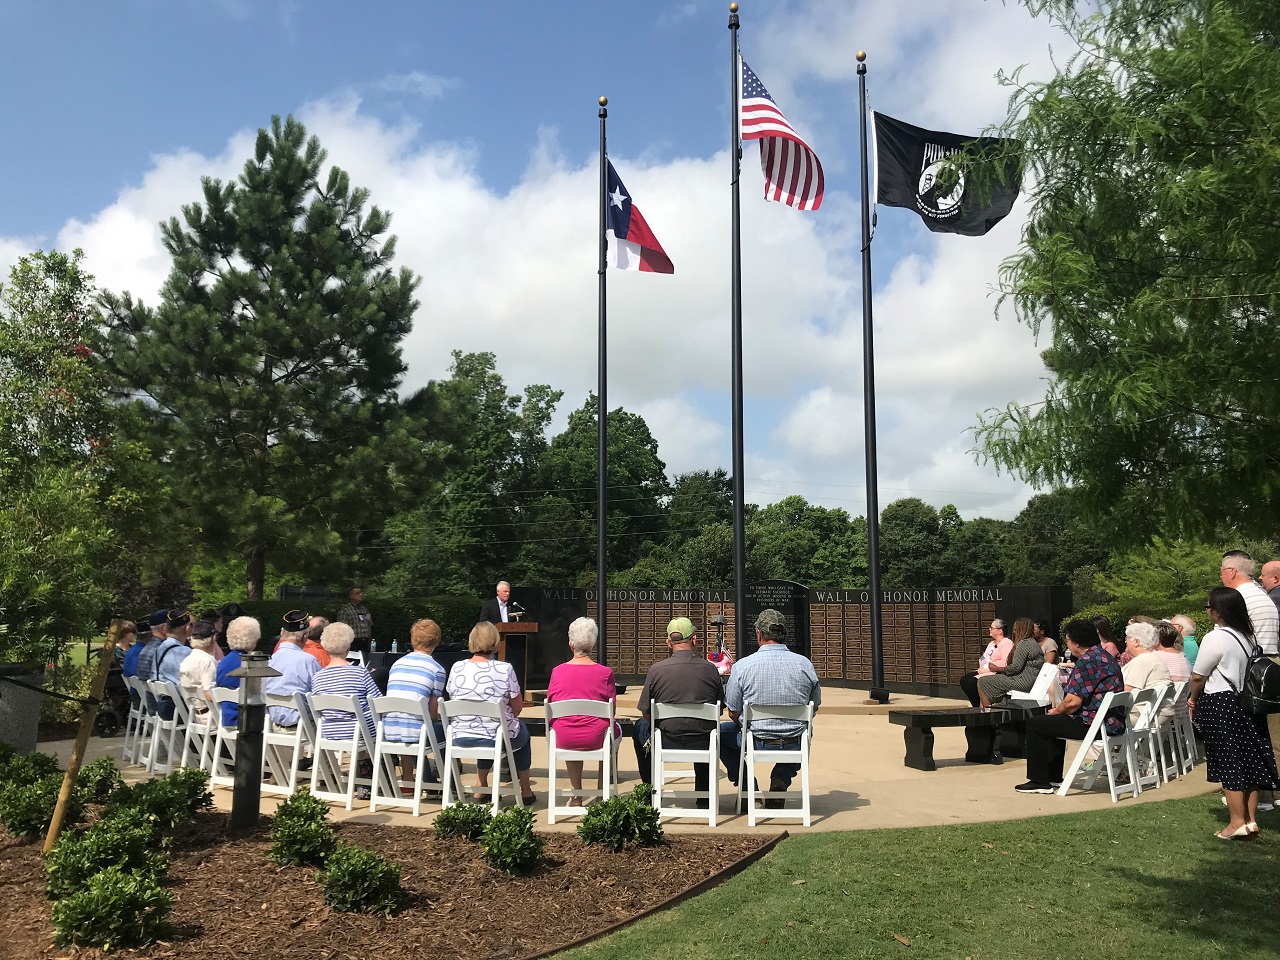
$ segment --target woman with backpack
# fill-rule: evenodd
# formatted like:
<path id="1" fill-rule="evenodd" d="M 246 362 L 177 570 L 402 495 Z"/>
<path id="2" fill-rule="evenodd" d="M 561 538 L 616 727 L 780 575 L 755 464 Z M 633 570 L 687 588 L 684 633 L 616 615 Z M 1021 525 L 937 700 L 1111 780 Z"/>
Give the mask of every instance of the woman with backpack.
<path id="1" fill-rule="evenodd" d="M 1206 610 L 1215 627 L 1201 641 L 1191 680 L 1191 691 L 1188 703 L 1193 722 L 1205 740 L 1207 760 L 1207 780 L 1222 784 L 1230 819 L 1228 825 L 1216 835 L 1222 840 L 1255 838 L 1259 832 L 1256 821 L 1259 790 L 1275 790 L 1280 784 L 1265 715 L 1251 715 L 1242 710 L 1239 699 L 1250 657 L 1255 651 L 1254 631 L 1243 596 L 1235 588 L 1221 587 L 1210 590 Z"/>

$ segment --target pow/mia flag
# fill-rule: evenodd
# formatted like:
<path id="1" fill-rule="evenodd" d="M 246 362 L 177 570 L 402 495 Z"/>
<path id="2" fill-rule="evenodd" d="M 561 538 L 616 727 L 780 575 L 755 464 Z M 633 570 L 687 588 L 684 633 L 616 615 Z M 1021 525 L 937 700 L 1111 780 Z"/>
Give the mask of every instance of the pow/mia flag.
<path id="1" fill-rule="evenodd" d="M 876 202 L 915 210 L 931 231 L 982 237 L 1008 214 L 1020 190 L 1021 169 L 1016 142 L 1001 138 L 966 136 L 926 130 L 873 111 L 876 161 Z M 976 170 L 974 164 L 987 164 L 986 169 Z"/>

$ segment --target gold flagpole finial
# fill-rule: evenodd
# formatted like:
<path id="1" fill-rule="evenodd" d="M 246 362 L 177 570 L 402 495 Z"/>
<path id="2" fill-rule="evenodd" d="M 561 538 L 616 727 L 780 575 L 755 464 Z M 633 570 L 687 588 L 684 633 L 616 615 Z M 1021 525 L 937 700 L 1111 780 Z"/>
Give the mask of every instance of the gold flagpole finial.
<path id="1" fill-rule="evenodd" d="M 598 100 L 599 105 L 603 107 L 608 105 L 608 101 L 607 97 L 601 96 Z"/>
<path id="2" fill-rule="evenodd" d="M 735 3 L 730 3 L 729 8 L 730 13 L 737 13 L 739 9 L 738 5 L 735 1 Z"/>
<path id="3" fill-rule="evenodd" d="M 865 51 L 859 50 L 856 54 L 856 60 L 860 63 L 865 61 L 867 56 Z"/>

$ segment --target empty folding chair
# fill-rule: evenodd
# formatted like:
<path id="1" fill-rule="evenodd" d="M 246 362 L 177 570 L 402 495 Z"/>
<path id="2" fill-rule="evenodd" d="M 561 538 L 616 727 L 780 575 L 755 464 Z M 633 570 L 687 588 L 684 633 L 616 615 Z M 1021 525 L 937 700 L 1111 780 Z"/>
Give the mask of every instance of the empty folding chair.
<path id="1" fill-rule="evenodd" d="M 1133 740 L 1125 733 L 1114 735 L 1107 733 L 1104 718 L 1111 709 L 1123 709 L 1127 726 L 1129 710 L 1134 702 L 1131 692 L 1108 692 L 1103 698 L 1098 710 L 1057 792 L 1058 796 L 1066 796 L 1078 777 L 1084 777 L 1083 789 L 1091 790 L 1104 769 L 1113 802 L 1118 802 L 1121 793 L 1139 793 L 1140 789 L 1135 775 L 1137 766 L 1133 748 Z M 1093 762 L 1091 769 L 1086 770 L 1085 766 L 1091 750 L 1097 744 L 1101 753 Z M 1118 769 L 1123 764 L 1129 780 L 1121 784 Z"/>
<path id="2" fill-rule="evenodd" d="M 716 826 L 718 814 L 719 744 L 719 719 L 721 704 L 665 704 L 654 702 L 652 706 L 653 729 L 652 734 L 653 803 L 662 819 L 682 818 L 705 819 L 711 827 Z M 685 748 L 663 744 L 660 721 L 679 718 L 711 721 L 707 748 Z M 692 764 L 709 763 L 708 791 L 667 790 L 667 780 L 695 776 Z M 706 801 L 706 810 L 670 805 L 674 800 Z"/>
<path id="3" fill-rule="evenodd" d="M 1158 787 L 1163 784 L 1159 746 L 1156 738 L 1157 710 L 1165 695 L 1164 689 L 1168 684 L 1159 687 L 1143 688 L 1132 691 L 1133 705 L 1129 713 L 1125 733 L 1132 747 L 1134 768 L 1134 791 L 1135 797 L 1148 787 Z"/>
<path id="4" fill-rule="evenodd" d="M 525 806 L 516 772 L 514 750 L 506 731 L 500 704 L 490 701 L 458 700 L 440 701 L 440 711 L 446 727 L 444 786 L 442 806 L 447 807 L 463 801 L 462 760 L 491 761 L 491 812 L 497 814 L 503 793 L 512 795 L 519 806 Z M 496 722 L 496 734 L 491 744 L 472 746 L 460 744 L 458 740 L 473 739 L 475 734 L 458 730 L 455 722 L 462 717 L 479 717 Z M 510 777 L 511 785 L 505 789 L 502 785 L 503 776 Z"/>
<path id="5" fill-rule="evenodd" d="M 746 799 L 749 826 L 755 826 L 758 819 L 800 819 L 806 827 L 811 825 L 809 752 L 812 732 L 813 703 L 803 706 L 770 706 L 745 703 L 742 718 L 742 745 L 738 783 L 738 804 Z M 758 790 L 754 774 L 755 764 L 798 763 L 801 786 L 799 807 L 757 810 L 756 800 L 786 801 L 792 797 L 789 793 Z M 751 735 L 752 724 L 765 720 L 784 720 L 804 723 L 803 729 L 796 739 L 795 745 L 757 747 L 756 739 L 769 740 L 770 734 Z"/>
<path id="6" fill-rule="evenodd" d="M 610 701 L 571 699 L 545 703 L 546 734 L 548 753 L 548 823 L 555 824 L 557 816 L 570 817 L 584 815 L 587 798 L 609 799 L 611 789 L 616 792 L 618 782 L 617 755 L 619 740 L 614 737 L 614 704 Z M 608 722 L 601 748 L 593 750 L 571 750 L 560 747 L 553 720 L 574 716 L 600 718 Z M 557 803 L 561 793 L 558 789 L 559 765 L 561 761 L 593 762 L 598 764 L 597 788 L 593 790 L 569 788 L 562 792 L 566 799 L 565 805 Z M 570 806 L 569 799 L 579 798 L 580 805 Z"/>
<path id="7" fill-rule="evenodd" d="M 426 776 L 432 765 L 441 776 L 445 768 L 444 760 L 429 711 L 429 697 L 383 696 L 369 700 L 375 723 L 374 766 L 385 765 L 394 771 L 396 759 L 410 756 L 415 762 L 414 778 L 404 781 L 394 773 L 386 785 L 390 790 L 389 795 L 380 787 L 386 778 L 378 778 L 371 790 L 370 811 L 375 811 L 380 806 L 401 806 L 410 808 L 414 816 L 420 816 L 423 791 L 442 792 L 442 783 L 426 781 Z M 418 723 L 418 740 L 410 742 L 388 739 L 388 733 L 396 733 L 396 720 L 409 719 Z M 405 789 L 412 790 L 409 797 L 404 796 Z"/>
<path id="8" fill-rule="evenodd" d="M 1191 720 L 1188 704 L 1190 692 L 1190 681 L 1182 681 L 1175 684 L 1176 691 L 1174 705 L 1173 737 L 1179 749 L 1179 771 L 1183 774 L 1191 773 L 1199 759 L 1194 727 Z"/>

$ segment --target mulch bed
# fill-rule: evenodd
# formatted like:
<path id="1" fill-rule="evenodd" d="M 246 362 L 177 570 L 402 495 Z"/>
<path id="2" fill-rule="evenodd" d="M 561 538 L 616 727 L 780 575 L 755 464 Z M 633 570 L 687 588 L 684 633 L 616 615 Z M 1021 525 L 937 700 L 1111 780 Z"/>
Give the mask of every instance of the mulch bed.
<path id="1" fill-rule="evenodd" d="M 227 813 L 205 811 L 180 829 L 174 838 L 168 884 L 175 897 L 167 942 L 104 954 L 98 950 L 54 947 L 39 846 L 14 840 L 0 827 L 0 955 L 18 958 L 195 958 L 215 960 L 264 956 L 273 960 L 375 960 L 523 957 L 551 950 L 636 916 L 740 861 L 769 842 L 767 835 L 670 836 L 663 845 L 617 853 L 584 844 L 573 834 L 545 834 L 547 864 L 533 876 L 512 878 L 484 863 L 478 845 L 459 839 L 440 840 L 429 830 L 412 827 L 336 823 L 339 840 L 376 850 L 400 867 L 404 897 L 400 911 L 390 918 L 335 912 L 326 906 L 312 869 L 279 866 L 267 859 L 269 821 L 252 834 L 229 835 Z"/>

